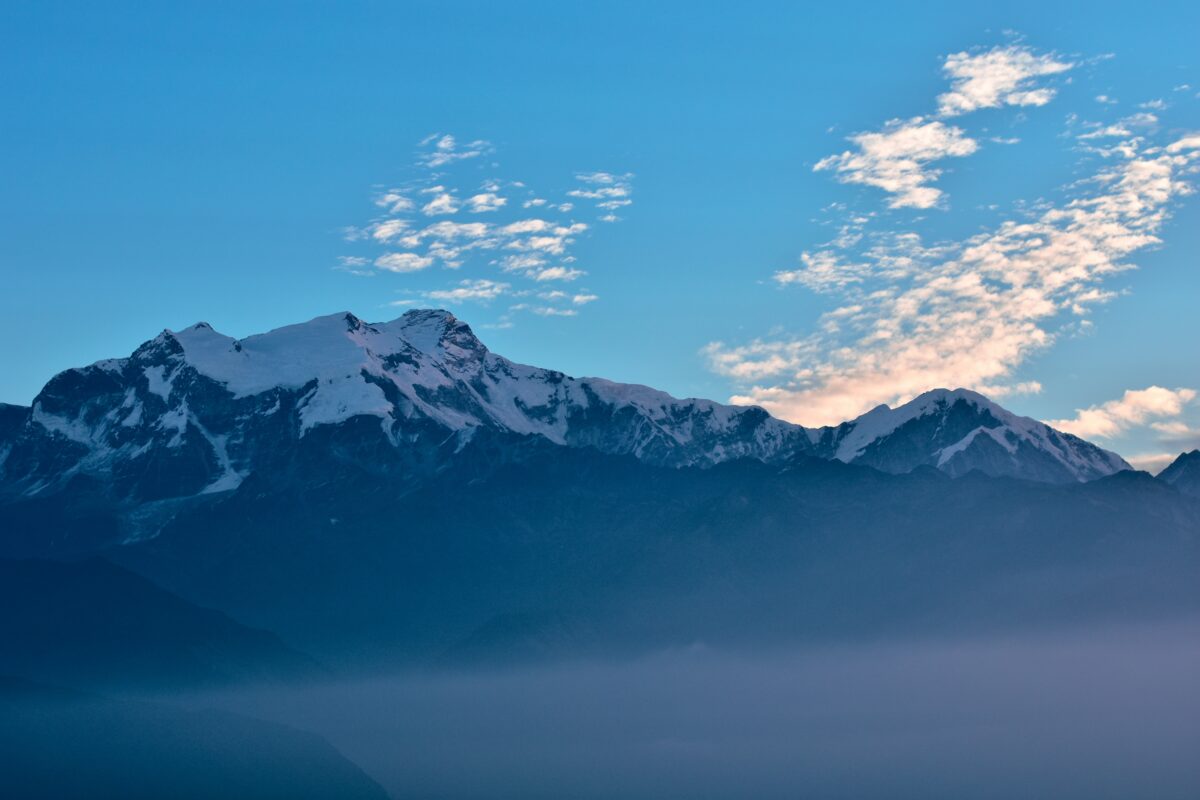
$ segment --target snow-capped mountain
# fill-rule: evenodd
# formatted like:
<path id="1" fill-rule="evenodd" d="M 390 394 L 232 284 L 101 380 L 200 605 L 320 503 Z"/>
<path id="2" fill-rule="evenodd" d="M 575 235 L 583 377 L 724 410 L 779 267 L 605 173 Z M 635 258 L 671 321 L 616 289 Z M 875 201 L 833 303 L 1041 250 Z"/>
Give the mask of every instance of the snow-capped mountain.
<path id="1" fill-rule="evenodd" d="M 742 457 L 780 464 L 802 455 L 830 458 L 899 473 L 927 464 L 955 476 L 972 470 L 1053 482 L 1083 481 L 1129 468 L 1118 456 L 1031 419 L 1018 417 L 973 392 L 936 390 L 893 410 L 885 406 L 834 428 L 808 429 L 773 418 L 760 408 L 731 406 L 698 399 L 678 399 L 649 387 L 584 378 L 515 363 L 489 351 L 467 325 L 445 311 L 414 310 L 391 322 L 369 324 L 346 312 L 235 341 L 201 322 L 178 332 L 165 331 L 127 356 L 55 375 L 29 408 L 0 405 L 0 494 L 40 498 L 79 481 L 103 487 L 105 495 L 134 503 L 232 491 L 251 475 L 282 477 L 300 474 L 307 483 L 325 481 L 340 468 L 405 477 L 431 474 L 464 448 L 494 433 L 510 443 L 528 440 L 631 456 L 658 466 L 707 466 Z"/>
<path id="2" fill-rule="evenodd" d="M 1200 497 L 1200 448 L 1191 451 L 1183 453 L 1158 475 L 1159 479 L 1174 486 L 1182 493 Z"/>
<path id="3" fill-rule="evenodd" d="M 234 490 L 252 471 L 291 469 L 299 457 L 353 460 L 382 471 L 418 469 L 456 451 L 483 431 L 532 436 L 560 445 L 592 447 L 662 465 L 708 465 L 734 458 L 781 459 L 812 448 L 809 431 L 773 418 L 760 408 L 726 406 L 704 400 L 679 400 L 648 387 L 569 377 L 559 372 L 517 364 L 488 351 L 467 325 L 446 312 L 417 310 L 385 324 L 368 324 L 346 312 L 238 340 L 222 335 L 203 322 L 177 332 L 165 331 L 126 357 L 63 372 L 51 380 L 28 410 L 8 407 L 0 417 L 0 463 L 5 481 L 26 496 L 47 492 L 78 476 L 96 476 L 115 485 L 120 495 L 142 500 Z"/>
<path id="4" fill-rule="evenodd" d="M 955 477 L 976 470 L 995 476 L 1010 476 L 1049 482 L 1086 481 L 1132 468 L 1120 456 L 1031 418 L 1017 416 L 974 391 L 936 389 L 895 408 L 882 405 L 850 422 L 820 431 L 818 453 L 846 462 L 867 465 L 888 472 L 905 473 L 919 466 L 933 466 Z"/>

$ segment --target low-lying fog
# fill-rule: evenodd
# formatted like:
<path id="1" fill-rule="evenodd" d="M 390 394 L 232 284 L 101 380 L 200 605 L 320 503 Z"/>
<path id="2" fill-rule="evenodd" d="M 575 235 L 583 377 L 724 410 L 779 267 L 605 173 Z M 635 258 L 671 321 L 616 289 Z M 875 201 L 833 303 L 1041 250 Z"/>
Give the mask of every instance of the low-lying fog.
<path id="1" fill-rule="evenodd" d="M 755 654 L 717 653 L 700 647 L 616 663 L 583 663 L 451 673 L 415 673 L 305 687 L 189 697 L 188 705 L 217 706 L 319 732 L 396 797 L 511 798 L 798 798 L 1200 798 L 1200 620 L 1183 624 L 979 641 L 900 643 Z"/>

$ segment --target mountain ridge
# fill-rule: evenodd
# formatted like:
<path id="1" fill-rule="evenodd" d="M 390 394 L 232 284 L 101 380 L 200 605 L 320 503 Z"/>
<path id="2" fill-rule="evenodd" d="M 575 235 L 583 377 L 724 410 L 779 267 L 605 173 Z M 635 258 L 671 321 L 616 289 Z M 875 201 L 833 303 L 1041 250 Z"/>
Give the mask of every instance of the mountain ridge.
<path id="1" fill-rule="evenodd" d="M 1194 449 L 1187 452 L 1182 453 L 1156 477 L 1161 480 L 1173 486 L 1182 492 L 1200 498 L 1200 449 Z"/>
<path id="2" fill-rule="evenodd" d="M 314 661 L 288 647 L 269 632 L 245 627 L 218 611 L 193 605 L 138 575 L 95 556 L 81 561 L 15 560 L 0 558 L 0 604 L 21 612 L 0 615 L 0 633 L 6 646 L 0 653 L 0 674 L 50 681 L 77 688 L 110 689 L 134 686 L 177 689 L 220 686 L 248 680 L 278 681 L 314 678 L 325 674 Z"/>
<path id="3" fill-rule="evenodd" d="M 56 493 L 80 477 L 96 477 L 129 506 L 233 491 L 255 470 L 293 468 L 299 459 L 327 457 L 359 467 L 406 475 L 416 480 L 435 471 L 479 433 L 540 437 L 559 446 L 587 447 L 664 466 L 708 466 L 743 457 L 781 464 L 801 455 L 835 459 L 898 473 L 929 465 L 954 476 L 973 471 L 1052 482 L 1082 482 L 1130 468 L 1119 456 L 1031 419 L 1017 416 L 969 390 L 934 389 L 895 409 L 883 406 L 836 427 L 808 428 L 774 418 L 758 406 L 728 406 L 700 398 L 678 398 L 649 387 L 563 373 L 517 363 L 491 352 L 464 321 L 443 310 L 413 310 L 390 322 L 368 323 L 345 311 L 237 340 L 219 333 L 205 322 L 157 335 L 125 358 L 109 359 L 54 375 L 30 407 L 0 407 L 0 493 L 31 498 Z"/>
<path id="4" fill-rule="evenodd" d="M 875 634 L 902 626 L 964 630 L 1027 619 L 1045 621 L 1195 607 L 1194 569 L 1200 502 L 1145 474 L 1125 471 L 1119 457 L 1006 410 L 968 390 L 934 390 L 895 409 L 883 406 L 840 426 L 810 430 L 772 418 L 763 409 L 673 398 L 656 390 L 524 366 L 490 353 L 465 324 L 445 312 L 419 311 L 376 325 L 342 313 L 237 341 L 202 324 L 150 339 L 128 357 L 60 373 L 28 409 L 0 409 L 0 555 L 62 559 L 99 554 L 188 601 L 277 634 L 334 666 L 460 657 L 483 651 L 586 652 L 605 643 L 636 649 L 705 639 L 779 641 Z"/>

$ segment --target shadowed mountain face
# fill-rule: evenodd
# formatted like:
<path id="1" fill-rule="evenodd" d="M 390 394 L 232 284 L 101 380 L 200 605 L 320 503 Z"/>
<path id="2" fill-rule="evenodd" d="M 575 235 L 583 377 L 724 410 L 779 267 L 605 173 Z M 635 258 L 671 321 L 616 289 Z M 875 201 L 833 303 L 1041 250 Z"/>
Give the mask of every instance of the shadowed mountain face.
<path id="1" fill-rule="evenodd" d="M 387 800 L 385 791 L 320 737 L 290 728 L 229 713 L 184 711 L 164 704 L 101 698 L 0 677 L 0 776 L 5 796 L 27 800 L 65 800 L 114 797 L 150 800 L 161 798 L 345 798 L 349 800 Z"/>
<path id="2" fill-rule="evenodd" d="M 901 476 L 809 457 L 783 466 L 743 460 L 707 468 L 666 468 L 583 449 L 566 449 L 528 439 L 485 442 L 479 438 L 444 472 L 415 490 L 365 472 L 298 488 L 281 475 L 249 477 L 240 489 L 181 509 L 156 537 L 106 548 L 102 552 L 195 602 L 220 609 L 249 624 L 275 631 L 307 651 L 334 662 L 533 657 L 642 649 L 698 641 L 746 644 L 887 635 L 902 631 L 961 632 L 1109 617 L 1169 614 L 1195 606 L 1200 503 L 1141 473 L 1124 473 L 1083 485 L 1043 484 L 971 474 L 955 480 L 929 467 Z M 59 530 L 90 523 L 59 518 Z M 36 543 L 37 526 L 21 538 Z"/>
<path id="3" fill-rule="evenodd" d="M 1158 475 L 1159 479 L 1173 486 L 1180 491 L 1194 497 L 1200 497 L 1200 450 L 1193 450 L 1182 454 L 1170 465 Z"/>
<path id="4" fill-rule="evenodd" d="M 129 571 L 98 559 L 75 563 L 0 559 L 0 641 L 0 673 L 73 686 L 95 688 L 213 686 L 242 681 L 277 681 L 317 676 L 321 672 L 313 661 L 285 647 L 274 635 L 239 625 L 220 612 L 195 607 Z"/>

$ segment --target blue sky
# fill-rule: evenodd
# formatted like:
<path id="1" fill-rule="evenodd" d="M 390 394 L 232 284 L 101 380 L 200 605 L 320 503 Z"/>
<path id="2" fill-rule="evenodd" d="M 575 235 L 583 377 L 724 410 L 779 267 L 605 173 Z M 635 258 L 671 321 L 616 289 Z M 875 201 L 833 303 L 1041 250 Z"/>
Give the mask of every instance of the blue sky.
<path id="1" fill-rule="evenodd" d="M 801 423 L 826 423 L 940 384 L 983 388 L 1011 410 L 1054 421 L 1148 466 L 1199 442 L 1200 198 L 1189 195 L 1200 153 L 1187 139 L 1200 131 L 1200 10 L 1192 4 L 1007 4 L 1003 10 L 970 9 L 960 3 L 812 9 L 805 4 L 293 4 L 37 5 L 8 3 L 0 12 L 0 213 L 1 401 L 27 403 L 56 370 L 131 351 L 158 331 L 204 320 L 235 337 L 346 308 L 368 319 L 392 318 L 411 305 L 452 307 L 498 352 L 527 363 L 658 386 L 679 395 L 750 399 Z"/>

